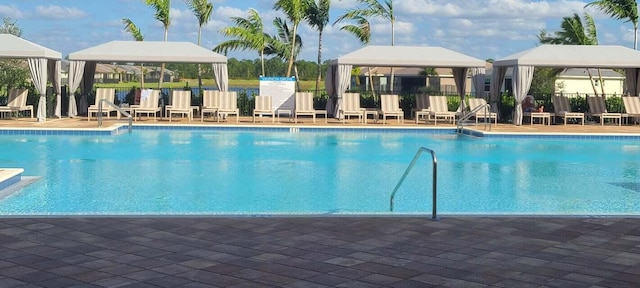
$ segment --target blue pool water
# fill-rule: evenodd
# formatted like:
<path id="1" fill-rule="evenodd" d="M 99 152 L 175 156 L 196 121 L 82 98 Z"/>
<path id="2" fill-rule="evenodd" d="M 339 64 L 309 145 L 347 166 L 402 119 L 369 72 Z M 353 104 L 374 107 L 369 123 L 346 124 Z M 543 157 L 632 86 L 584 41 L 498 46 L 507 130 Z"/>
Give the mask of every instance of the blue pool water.
<path id="1" fill-rule="evenodd" d="M 640 215 L 640 143 L 636 140 L 486 139 L 451 134 L 439 135 L 428 133 L 379 133 L 354 130 L 350 132 L 260 132 L 135 130 L 130 134 L 116 136 L 24 135 L 0 136 L 0 167 L 24 167 L 24 175 L 43 177 L 38 181 L 0 201 L 0 215 L 171 214 L 388 214 L 390 194 L 420 146 L 435 150 L 438 158 L 438 205 L 440 214 L 505 214 Z M 423 155 L 396 195 L 395 214 L 431 214 L 431 162 L 428 153 Z"/>

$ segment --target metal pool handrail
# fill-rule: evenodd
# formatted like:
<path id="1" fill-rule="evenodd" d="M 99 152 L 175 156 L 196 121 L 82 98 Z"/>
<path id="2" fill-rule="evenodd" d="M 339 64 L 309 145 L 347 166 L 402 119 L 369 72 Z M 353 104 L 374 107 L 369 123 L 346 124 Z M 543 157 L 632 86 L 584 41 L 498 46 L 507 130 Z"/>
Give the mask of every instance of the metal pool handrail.
<path id="1" fill-rule="evenodd" d="M 481 109 L 486 108 L 484 112 L 484 121 L 485 131 L 488 124 L 489 129 L 488 129 L 490 132 L 491 128 L 491 123 L 490 112 L 488 112 L 491 108 L 490 104 L 487 103 L 476 107 L 472 110 L 460 118 L 457 123 L 457 129 L 458 133 L 462 132 L 462 130 L 464 127 L 464 121 L 468 120 L 472 117 L 476 116 L 478 115 L 474 115 L 481 110 Z"/>
<path id="2" fill-rule="evenodd" d="M 394 199 L 395 195 L 407 176 L 409 172 L 410 172 L 421 155 L 421 154 L 426 151 L 431 153 L 433 166 L 432 193 L 433 200 L 432 205 L 432 220 L 437 220 L 437 160 L 435 152 L 431 149 L 423 147 L 420 147 L 416 154 L 392 192 L 390 199 L 390 211 L 393 212 L 394 206 Z"/>
<path id="3" fill-rule="evenodd" d="M 102 127 L 102 117 L 103 103 L 105 103 L 115 108 L 118 112 L 122 114 L 126 117 L 128 118 L 128 132 L 131 133 L 132 129 L 132 115 L 118 106 L 111 102 L 106 99 L 100 99 L 98 103 L 98 127 Z"/>

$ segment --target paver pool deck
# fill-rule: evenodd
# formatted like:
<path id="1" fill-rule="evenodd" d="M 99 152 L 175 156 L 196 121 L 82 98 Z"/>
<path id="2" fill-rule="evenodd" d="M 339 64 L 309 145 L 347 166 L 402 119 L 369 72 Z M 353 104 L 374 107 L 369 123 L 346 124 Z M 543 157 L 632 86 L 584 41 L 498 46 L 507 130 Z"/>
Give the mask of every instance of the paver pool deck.
<path id="1" fill-rule="evenodd" d="M 0 287 L 638 287 L 640 283 L 640 217 L 567 217 L 537 216 L 480 217 L 442 215 L 440 221 L 433 221 L 426 217 L 207 217 L 0 217 Z M 516 126 L 505 124 L 492 128 L 494 132 L 585 133 L 611 133 L 640 134 L 640 126 L 586 125 Z M 30 119 L 0 120 L 0 127 L 63 128 L 96 128 L 96 124 L 85 119 L 58 119 L 40 123 Z M 117 124 L 109 120 L 105 126 Z M 249 125 L 245 118 L 240 125 Z M 327 125 L 321 120 L 315 125 Z M 380 127 L 379 123 L 367 127 Z M 154 121 L 140 121 L 147 124 Z"/>

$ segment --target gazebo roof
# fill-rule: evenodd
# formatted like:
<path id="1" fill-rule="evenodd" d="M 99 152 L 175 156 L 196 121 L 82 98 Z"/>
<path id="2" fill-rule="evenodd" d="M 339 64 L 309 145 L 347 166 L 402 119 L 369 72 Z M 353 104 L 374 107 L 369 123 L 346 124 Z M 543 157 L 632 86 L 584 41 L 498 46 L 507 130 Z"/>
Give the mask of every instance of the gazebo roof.
<path id="1" fill-rule="evenodd" d="M 579 68 L 640 68 L 640 51 L 621 46 L 593 45 L 541 45 L 494 61 L 493 67 L 522 65 L 542 67 L 553 67 L 564 68 L 568 67 Z"/>
<path id="2" fill-rule="evenodd" d="M 0 34 L 0 54 L 0 58 L 43 58 L 59 60 L 62 58 L 61 53 L 29 41 L 11 34 Z"/>
<path id="3" fill-rule="evenodd" d="M 366 46 L 329 62 L 330 65 L 344 64 L 358 66 L 396 67 L 485 67 L 485 61 L 451 50 L 440 47 L 418 46 Z"/>

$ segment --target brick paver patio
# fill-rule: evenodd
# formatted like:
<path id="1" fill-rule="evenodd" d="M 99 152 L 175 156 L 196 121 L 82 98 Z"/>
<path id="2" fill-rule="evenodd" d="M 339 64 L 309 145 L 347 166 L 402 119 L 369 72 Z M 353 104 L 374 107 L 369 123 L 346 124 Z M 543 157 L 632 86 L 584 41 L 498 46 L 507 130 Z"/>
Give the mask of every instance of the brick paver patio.
<path id="1" fill-rule="evenodd" d="M 0 218 L 0 287 L 577 287 L 638 287 L 640 283 L 640 219 L 600 217 L 444 217 L 439 222 L 416 217 L 204 217 L 30 218 Z"/>

